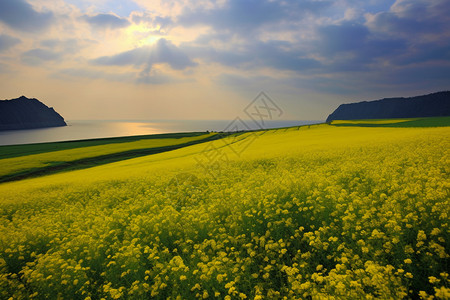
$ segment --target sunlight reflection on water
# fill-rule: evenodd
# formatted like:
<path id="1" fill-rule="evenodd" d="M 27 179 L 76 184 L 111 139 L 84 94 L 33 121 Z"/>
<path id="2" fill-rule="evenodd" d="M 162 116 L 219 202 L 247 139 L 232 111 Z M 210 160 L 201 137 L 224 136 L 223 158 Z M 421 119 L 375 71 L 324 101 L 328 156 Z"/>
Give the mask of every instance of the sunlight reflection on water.
<path id="1" fill-rule="evenodd" d="M 223 120 L 219 121 L 196 121 L 192 120 L 178 121 L 162 120 L 164 121 L 104 121 L 86 121 L 66 121 L 68 126 L 62 127 L 22 130 L 0 131 L 0 145 L 7 145 L 61 141 L 113 137 L 155 134 L 179 132 L 200 131 L 221 131 L 226 128 L 230 121 Z M 299 125 L 316 123 L 319 121 L 274 121 L 269 123 L 267 128 L 273 128 Z"/>

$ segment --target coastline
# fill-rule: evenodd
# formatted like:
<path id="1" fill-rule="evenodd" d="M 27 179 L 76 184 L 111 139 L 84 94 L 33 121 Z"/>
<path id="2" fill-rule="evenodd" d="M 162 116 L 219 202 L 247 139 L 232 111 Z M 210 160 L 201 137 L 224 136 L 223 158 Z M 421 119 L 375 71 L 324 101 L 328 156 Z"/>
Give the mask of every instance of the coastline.
<path id="1" fill-rule="evenodd" d="M 20 130 L 0 131 L 0 146 L 58 142 L 91 140 L 92 139 L 117 138 L 136 136 L 143 136 L 159 134 L 166 134 L 213 131 L 224 131 L 232 121 L 226 120 L 183 120 L 179 121 L 171 120 L 139 121 L 121 120 L 68 120 L 68 126 L 47 128 Z M 314 120 L 308 121 L 288 120 L 268 122 L 264 129 L 279 128 L 315 124 L 322 122 Z M 249 129 L 259 129 L 248 121 Z"/>

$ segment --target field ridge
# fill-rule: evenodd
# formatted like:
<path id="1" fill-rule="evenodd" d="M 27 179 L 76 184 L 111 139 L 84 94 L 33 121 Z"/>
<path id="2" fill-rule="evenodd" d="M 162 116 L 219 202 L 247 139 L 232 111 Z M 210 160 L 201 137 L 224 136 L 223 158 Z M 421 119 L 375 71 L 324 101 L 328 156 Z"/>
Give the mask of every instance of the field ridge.
<path id="1" fill-rule="evenodd" d="M 160 147 L 155 147 L 132 150 L 125 151 L 114 153 L 83 158 L 71 161 L 54 161 L 52 165 L 48 166 L 28 169 L 0 176 L 0 183 L 13 181 L 36 177 L 62 172 L 83 169 L 96 166 L 128 159 L 170 151 L 182 148 L 201 143 L 212 141 L 222 137 L 223 135 L 214 134 L 216 135 L 209 136 L 203 139 L 191 141 L 185 143 Z"/>

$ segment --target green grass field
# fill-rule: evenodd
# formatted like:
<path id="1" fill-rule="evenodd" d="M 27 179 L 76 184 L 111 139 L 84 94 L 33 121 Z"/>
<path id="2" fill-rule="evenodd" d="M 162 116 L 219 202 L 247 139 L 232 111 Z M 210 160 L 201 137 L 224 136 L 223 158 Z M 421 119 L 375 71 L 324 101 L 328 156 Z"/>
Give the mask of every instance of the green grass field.
<path id="1" fill-rule="evenodd" d="M 332 121 L 331 124 L 337 126 L 347 126 L 370 127 L 441 127 L 450 126 L 450 117 L 432 117 L 428 118 L 422 118 L 400 119 L 390 119 L 368 120 L 340 120 Z"/>
<path id="2" fill-rule="evenodd" d="M 168 134 L 118 138 L 98 139 L 82 141 L 50 143 L 35 144 L 27 145 L 5 146 L 0 147 L 0 164 L 2 167 L 0 170 L 0 182 L 20 179 L 32 176 L 47 174 L 53 172 L 70 170 L 89 167 L 130 158 L 173 150 L 182 147 L 214 139 L 218 135 L 214 133 L 184 133 L 180 134 Z"/>
<path id="3" fill-rule="evenodd" d="M 371 127 L 349 122 L 258 131 L 229 136 L 172 150 L 99 165 L 0 184 L 0 299 L 29 299 L 316 299 L 449 299 L 449 260 L 450 128 L 433 126 L 434 120 L 410 127 L 384 127 L 385 122 L 370 120 Z M 73 151 L 73 155 L 90 155 L 87 150 L 91 147 L 115 148 L 141 146 L 143 142 L 137 140 L 105 145 L 97 144 L 56 151 Z M 32 145 L 29 156 L 24 145 L 21 155 L 0 160 L 3 171 L 9 159 L 17 159 L 25 164 L 33 164 L 33 155 L 51 155 L 38 145 Z M 183 138 L 204 141 L 205 135 Z M 159 137 L 152 142 L 163 143 Z"/>

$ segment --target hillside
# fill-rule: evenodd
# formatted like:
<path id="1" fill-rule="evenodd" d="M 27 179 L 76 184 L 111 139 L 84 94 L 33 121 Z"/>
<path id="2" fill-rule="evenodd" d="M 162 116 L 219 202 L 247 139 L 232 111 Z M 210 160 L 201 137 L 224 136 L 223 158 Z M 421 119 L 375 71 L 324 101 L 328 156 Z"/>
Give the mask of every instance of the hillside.
<path id="1" fill-rule="evenodd" d="M 407 98 L 388 98 L 372 101 L 365 101 L 356 103 L 342 104 L 331 114 L 327 117 L 327 122 L 337 120 L 379 119 L 400 118 L 440 117 L 438 116 L 450 116 L 450 91 L 444 91 L 431 94 Z"/>
<path id="2" fill-rule="evenodd" d="M 0 182 L 15 180 L 51 173 L 90 167 L 136 157 L 169 151 L 212 140 L 218 138 L 218 134 L 210 133 L 192 132 L 194 133 L 184 133 L 166 134 L 99 139 L 24 145 L 0 146 Z"/>
<path id="3" fill-rule="evenodd" d="M 0 100 L 0 130 L 8 130 L 27 129 L 51 127 L 66 126 L 66 124 L 62 116 L 57 113 L 53 108 L 48 107 L 37 99 L 30 99 L 24 96 L 22 96 L 16 99 L 6 100 Z"/>

